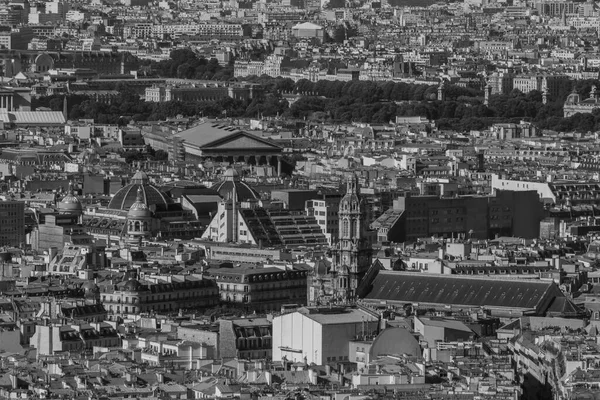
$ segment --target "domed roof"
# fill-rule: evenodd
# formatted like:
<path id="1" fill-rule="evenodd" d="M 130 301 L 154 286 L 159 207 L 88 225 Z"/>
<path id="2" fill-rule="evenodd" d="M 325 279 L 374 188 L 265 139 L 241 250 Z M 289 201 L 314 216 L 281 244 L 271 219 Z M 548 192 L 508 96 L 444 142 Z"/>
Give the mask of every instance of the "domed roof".
<path id="1" fill-rule="evenodd" d="M 229 168 L 224 172 L 223 177 L 226 180 L 231 178 L 235 179 L 239 177 L 239 173 L 233 168 Z"/>
<path id="2" fill-rule="evenodd" d="M 84 211 L 81 203 L 78 198 L 74 194 L 71 183 L 69 185 L 69 190 L 68 194 L 64 197 L 58 205 L 59 212 L 64 213 L 76 213 L 80 214 Z"/>
<path id="3" fill-rule="evenodd" d="M 111 200 L 108 206 L 109 209 L 123 210 L 127 210 L 136 202 L 139 190 L 141 189 L 142 202 L 149 207 L 155 204 L 158 208 L 167 209 L 169 205 L 173 203 L 172 199 L 167 195 L 154 186 L 149 183 L 148 177 L 144 172 L 138 171 L 132 178 L 131 183 L 120 189 Z"/>
<path id="4" fill-rule="evenodd" d="M 129 279 L 124 285 L 122 290 L 127 291 L 133 292 L 138 291 L 142 288 L 142 284 L 137 280 L 133 279 Z"/>
<path id="5" fill-rule="evenodd" d="M 260 196 L 258 192 L 241 180 L 238 173 L 232 168 L 228 168 L 223 175 L 223 180 L 220 182 L 212 186 L 211 189 L 216 190 L 223 199 L 237 199 L 237 201 L 247 201 L 260 200 Z"/>
<path id="6" fill-rule="evenodd" d="M 148 207 L 143 201 L 143 195 L 142 188 L 140 185 L 138 188 L 136 200 L 129 209 L 127 216 L 129 218 L 147 218 L 151 217 L 151 212 Z"/>
<path id="7" fill-rule="evenodd" d="M 405 354 L 413 356 L 421 356 L 422 352 L 419 343 L 411 333 L 407 329 L 398 327 L 396 328 L 389 328 L 382 331 L 375 339 L 370 350 L 370 358 L 373 359 L 380 355 L 398 355 Z"/>
<path id="8" fill-rule="evenodd" d="M 100 292 L 99 287 L 93 282 L 89 281 L 84 283 L 81 287 L 81 288 L 84 292 L 84 297 L 89 298 L 96 297 L 99 293 Z"/>

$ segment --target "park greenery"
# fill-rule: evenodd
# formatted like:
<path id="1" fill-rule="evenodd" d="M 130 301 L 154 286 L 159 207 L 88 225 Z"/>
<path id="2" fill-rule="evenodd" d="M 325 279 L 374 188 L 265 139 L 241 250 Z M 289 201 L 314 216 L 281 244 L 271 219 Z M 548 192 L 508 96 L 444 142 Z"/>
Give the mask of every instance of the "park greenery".
<path id="1" fill-rule="evenodd" d="M 582 80 L 572 84 L 569 80 L 561 87 L 557 96 L 544 105 L 541 92 L 533 91 L 525 94 L 515 90 L 507 94 L 492 95 L 485 106 L 483 91 L 449 84 L 445 88 L 445 101 L 437 100 L 438 86 L 431 85 L 386 81 L 323 81 L 313 82 L 306 80 L 295 82 L 288 78 L 261 76 L 251 76 L 242 80 L 259 84 L 264 88 L 263 94 L 244 101 L 228 98 L 207 102 L 188 102 L 172 101 L 159 104 L 141 101 L 140 96 L 125 84 L 118 87 L 119 95 L 112 103 L 101 103 L 85 97 L 72 95 L 68 97 L 68 119 L 94 118 L 98 123 L 126 124 L 132 121 L 157 121 L 178 116 L 189 117 L 197 116 L 212 117 L 282 117 L 291 119 L 338 123 L 362 122 L 371 123 L 385 123 L 394 120 L 396 116 L 421 116 L 436 121 L 438 128 L 463 132 L 484 129 L 495 123 L 526 121 L 534 122 L 539 128 L 566 131 L 589 131 L 600 130 L 600 111 L 589 114 L 578 114 L 569 118 L 563 118 L 563 104 L 567 96 L 574 90 L 586 97 L 592 85 L 600 86 L 600 80 Z M 218 62 L 199 57 L 190 50 L 174 50 L 169 60 L 150 65 L 158 76 L 169 77 L 234 81 L 231 65 L 221 66 Z M 59 111 L 63 110 L 63 96 L 55 95 L 38 99 L 35 106 L 42 106 Z"/>

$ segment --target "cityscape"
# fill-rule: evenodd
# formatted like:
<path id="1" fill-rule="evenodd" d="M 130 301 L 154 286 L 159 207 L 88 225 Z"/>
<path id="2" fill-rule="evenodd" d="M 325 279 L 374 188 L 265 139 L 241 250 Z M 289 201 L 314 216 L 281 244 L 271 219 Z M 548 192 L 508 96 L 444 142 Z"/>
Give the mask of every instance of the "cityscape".
<path id="1" fill-rule="evenodd" d="M 600 4 L 593 0 L 208 0 L 204 1 L 96 0 L 6 0 L 0 3 L 0 399 L 110 400 L 115 399 L 306 400 L 600 400 Z"/>

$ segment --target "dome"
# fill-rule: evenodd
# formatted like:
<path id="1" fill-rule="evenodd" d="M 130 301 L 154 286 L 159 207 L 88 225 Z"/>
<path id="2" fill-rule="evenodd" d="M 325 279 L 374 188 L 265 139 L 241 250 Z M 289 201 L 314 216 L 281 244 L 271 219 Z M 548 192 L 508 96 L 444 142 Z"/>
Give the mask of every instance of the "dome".
<path id="1" fill-rule="evenodd" d="M 125 291 L 135 292 L 141 290 L 142 286 L 142 284 L 138 281 L 134 279 L 130 279 L 124 284 L 123 289 Z"/>
<path id="2" fill-rule="evenodd" d="M 223 177 L 225 180 L 230 179 L 235 179 L 239 177 L 239 173 L 233 168 L 228 168 L 223 175 Z"/>
<path id="3" fill-rule="evenodd" d="M 120 189 L 111 200 L 108 206 L 109 209 L 122 210 L 127 210 L 137 201 L 138 193 L 141 189 L 142 202 L 149 207 L 154 205 L 161 209 L 168 209 L 169 205 L 173 203 L 172 199 L 167 195 L 154 186 L 149 183 L 148 176 L 139 170 L 132 178 L 131 183 Z"/>
<path id="4" fill-rule="evenodd" d="M 128 211 L 127 218 L 137 219 L 142 218 L 151 218 L 151 212 L 148 207 L 143 201 L 143 193 L 142 188 L 140 185 L 138 188 L 136 200 L 131 206 Z"/>
<path id="5" fill-rule="evenodd" d="M 69 184 L 69 190 L 68 194 L 64 197 L 58 205 L 59 212 L 64 213 L 80 214 L 84 211 L 81 203 L 78 198 L 74 195 L 71 184 Z"/>
<path id="6" fill-rule="evenodd" d="M 580 95 L 575 92 L 573 92 L 567 97 L 566 104 L 570 105 L 574 105 L 579 103 L 580 101 Z"/>
<path id="7" fill-rule="evenodd" d="M 147 175 L 147 174 L 141 171 L 137 171 L 133 176 L 131 180 L 132 183 L 143 184 L 147 184 L 149 183 L 149 179 Z"/>
<path id="8" fill-rule="evenodd" d="M 235 198 L 239 201 L 247 201 L 260 200 L 260 196 L 257 191 L 241 180 L 238 173 L 232 168 L 228 168 L 223 175 L 223 180 L 220 182 L 212 186 L 211 189 L 217 191 L 222 198 L 226 199 Z"/>
<path id="9" fill-rule="evenodd" d="M 98 287 L 94 282 L 89 281 L 84 283 L 81 287 L 81 288 L 84 292 L 84 297 L 87 298 L 93 298 L 97 297 L 100 291 Z"/>
<path id="10" fill-rule="evenodd" d="M 412 356 L 421 356 L 422 352 L 419 343 L 411 333 L 407 329 L 398 327 L 396 328 L 389 328 L 382 331 L 374 340 L 370 350 L 370 359 L 374 359 L 381 355 L 397 355 L 406 354 Z"/>

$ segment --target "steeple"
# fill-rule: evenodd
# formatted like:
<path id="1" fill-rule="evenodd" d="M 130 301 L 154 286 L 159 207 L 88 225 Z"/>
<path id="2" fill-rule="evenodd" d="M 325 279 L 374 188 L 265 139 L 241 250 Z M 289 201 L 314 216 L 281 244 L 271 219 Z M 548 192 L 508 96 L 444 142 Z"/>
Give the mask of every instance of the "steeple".
<path id="1" fill-rule="evenodd" d="M 339 303 L 349 303 L 355 301 L 356 289 L 370 262 L 369 257 L 370 251 L 364 238 L 364 211 L 357 177 L 353 172 L 346 176 L 346 193 L 340 202 L 339 211 L 339 233 L 337 246 L 335 250 L 334 267 L 336 276 L 335 287 Z"/>

